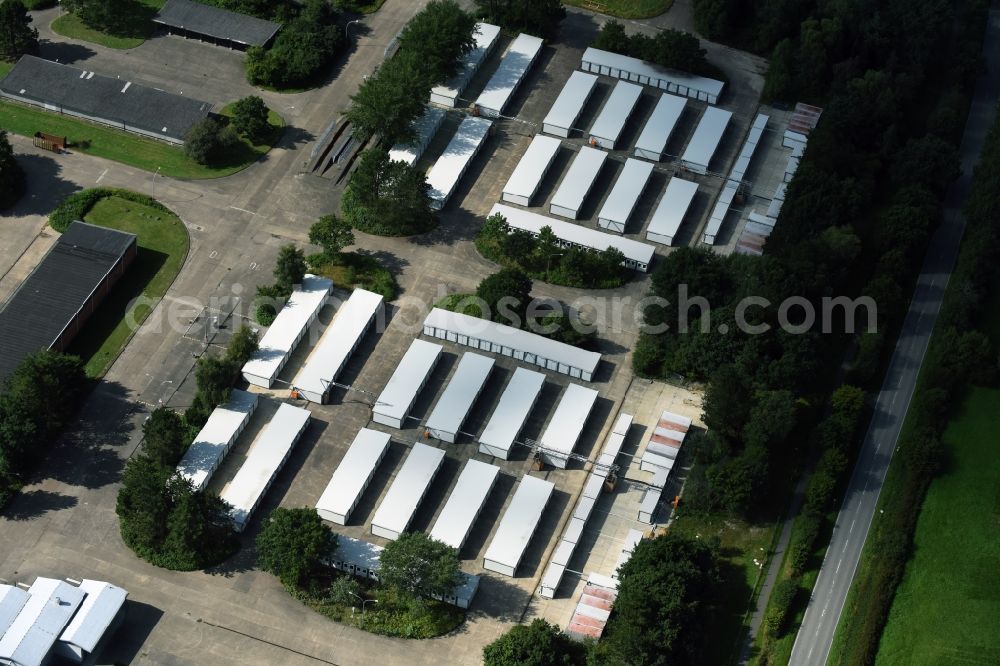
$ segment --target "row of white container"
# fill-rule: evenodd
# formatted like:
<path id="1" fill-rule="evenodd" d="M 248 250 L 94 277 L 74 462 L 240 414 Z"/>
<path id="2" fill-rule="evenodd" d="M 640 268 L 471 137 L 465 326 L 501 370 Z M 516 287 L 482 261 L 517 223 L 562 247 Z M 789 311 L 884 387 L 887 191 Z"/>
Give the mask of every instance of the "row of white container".
<path id="1" fill-rule="evenodd" d="M 427 181 L 432 208 L 438 210 L 444 207 L 484 143 L 492 127 L 492 120 L 471 116 L 464 119 L 444 151 L 427 174 Z"/>
<path id="2" fill-rule="evenodd" d="M 497 69 L 475 102 L 475 106 L 482 115 L 493 118 L 501 116 L 513 95 L 536 60 L 543 46 L 543 40 L 537 37 L 522 33 L 512 43 Z"/>
<path id="3" fill-rule="evenodd" d="M 724 88 L 724 82 L 660 67 L 638 59 L 590 47 L 582 55 L 581 69 L 587 72 L 605 75 L 659 88 L 667 92 L 717 105 Z"/>
<path id="4" fill-rule="evenodd" d="M 449 107 L 456 107 L 460 96 L 481 65 L 492 51 L 496 44 L 501 30 L 498 26 L 480 22 L 476 24 L 473 36 L 474 40 L 474 47 L 460 59 L 457 74 L 447 82 L 436 86 L 431 90 L 429 102 Z"/>
<path id="5" fill-rule="evenodd" d="M 746 138 L 739 157 L 733 166 L 706 225 L 702 241 L 707 244 L 714 244 L 748 169 L 753 155 L 767 124 L 769 117 L 764 114 L 758 114 Z"/>
<path id="6" fill-rule="evenodd" d="M 233 389 L 227 402 L 215 408 L 177 465 L 177 473 L 191 483 L 195 490 L 203 490 L 207 485 L 236 440 L 245 428 L 258 405 L 258 395 L 237 389 Z"/>
<path id="7" fill-rule="evenodd" d="M 544 598 L 554 598 L 573 553 L 602 490 L 607 477 L 612 470 L 633 420 L 631 415 L 622 413 L 617 419 L 605 443 L 597 462 L 588 476 L 571 518 L 565 529 L 542 578 L 539 589 L 539 595 Z"/>

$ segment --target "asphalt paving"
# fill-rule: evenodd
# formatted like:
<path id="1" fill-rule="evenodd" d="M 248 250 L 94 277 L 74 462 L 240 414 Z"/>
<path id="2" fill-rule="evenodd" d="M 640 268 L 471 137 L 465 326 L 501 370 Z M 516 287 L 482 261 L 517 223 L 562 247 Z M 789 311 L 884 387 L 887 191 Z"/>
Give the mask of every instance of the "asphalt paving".
<path id="1" fill-rule="evenodd" d="M 790 661 L 791 666 L 820 666 L 827 662 L 836 630 L 873 520 L 878 520 L 877 503 L 917 380 L 959 249 L 966 222 L 962 210 L 969 192 L 974 167 L 994 118 L 1000 94 L 1000 83 L 994 74 L 1000 66 L 1000 5 L 992 3 L 983 50 L 986 66 L 977 86 L 960 150 L 962 175 L 951 187 L 946 198 L 941 225 L 933 236 L 885 379 L 877 399 L 873 418 L 865 438 L 838 517 L 827 552 L 794 645 Z"/>

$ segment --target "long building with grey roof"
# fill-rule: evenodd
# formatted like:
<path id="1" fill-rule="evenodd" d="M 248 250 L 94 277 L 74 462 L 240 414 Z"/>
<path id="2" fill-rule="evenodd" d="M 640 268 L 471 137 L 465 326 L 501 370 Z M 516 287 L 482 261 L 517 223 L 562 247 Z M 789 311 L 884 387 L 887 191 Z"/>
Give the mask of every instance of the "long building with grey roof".
<path id="1" fill-rule="evenodd" d="M 191 0 L 168 0 L 153 19 L 154 23 L 160 26 L 170 34 L 193 38 L 234 49 L 243 50 L 253 46 L 267 46 L 281 28 L 281 24 Z"/>

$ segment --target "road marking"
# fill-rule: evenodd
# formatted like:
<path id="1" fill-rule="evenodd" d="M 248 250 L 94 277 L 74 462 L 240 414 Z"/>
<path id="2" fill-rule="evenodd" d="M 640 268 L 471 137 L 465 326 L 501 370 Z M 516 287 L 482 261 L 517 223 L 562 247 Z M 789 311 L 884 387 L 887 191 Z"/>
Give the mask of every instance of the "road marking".
<path id="1" fill-rule="evenodd" d="M 838 564 L 835 571 L 835 574 L 840 572 L 838 571 L 840 570 L 843 560 L 843 558 L 841 558 L 838 562 Z"/>
<path id="2" fill-rule="evenodd" d="M 108 172 L 109 168 L 107 168 L 100 174 L 101 175 L 97 178 L 96 183 L 100 183 L 101 181 Z"/>
<path id="3" fill-rule="evenodd" d="M 218 255 L 219 254 L 217 250 L 213 250 L 210 254 L 210 257 L 211 259 L 215 259 Z"/>
<path id="4" fill-rule="evenodd" d="M 229 206 L 229 208 L 255 216 L 257 215 L 257 213 L 241 208 L 234 206 Z"/>
<path id="5" fill-rule="evenodd" d="M 854 527 L 856 522 L 856 519 L 853 519 L 849 531 L 849 533 L 853 532 Z"/>

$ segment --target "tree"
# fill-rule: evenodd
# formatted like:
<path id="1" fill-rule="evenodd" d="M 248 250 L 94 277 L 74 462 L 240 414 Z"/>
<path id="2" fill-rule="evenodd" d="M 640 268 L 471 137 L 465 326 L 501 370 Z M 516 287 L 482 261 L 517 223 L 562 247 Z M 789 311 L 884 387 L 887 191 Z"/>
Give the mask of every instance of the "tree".
<path id="1" fill-rule="evenodd" d="M 83 23 L 92 28 L 111 34 L 124 35 L 130 31 L 138 14 L 141 10 L 137 0 L 62 0 L 61 4 L 66 11 L 77 15 Z"/>
<path id="2" fill-rule="evenodd" d="M 456 73 L 460 58 L 474 47 L 475 41 L 473 34 L 476 24 L 475 16 L 462 10 L 454 0 L 431 0 L 405 27 L 399 37 L 399 51 L 421 53 L 423 69 L 432 85 L 449 78 Z"/>
<path id="3" fill-rule="evenodd" d="M 361 586 L 352 576 L 345 574 L 335 578 L 328 589 L 326 597 L 329 602 L 343 606 L 354 606 L 358 602 L 361 595 Z"/>
<path id="4" fill-rule="evenodd" d="M 643 540 L 635 547 L 632 557 L 620 568 L 618 594 L 598 651 L 614 663 L 665 665 L 701 664 L 703 660 L 699 652 L 701 632 L 711 611 L 708 601 L 719 582 L 715 547 L 702 540 L 693 539 L 670 532 L 651 540 Z"/>
<path id="5" fill-rule="evenodd" d="M 290 294 L 293 286 L 302 283 L 307 270 L 307 266 L 303 251 L 293 245 L 289 244 L 280 248 L 279 253 L 273 273 L 276 281 L 276 285 L 283 294 Z"/>
<path id="6" fill-rule="evenodd" d="M 304 586 L 312 575 L 333 555 L 337 546 L 336 536 L 312 508 L 277 508 L 271 514 L 258 536 L 256 542 L 258 563 L 261 568 L 276 575 L 286 587 L 295 588 Z"/>
<path id="7" fill-rule="evenodd" d="M 520 270 L 512 268 L 505 268 L 483 279 L 477 287 L 476 295 L 485 302 L 493 320 L 519 327 L 524 325 L 528 305 L 531 297 L 532 281 Z"/>
<path id="8" fill-rule="evenodd" d="M 283 88 L 308 84 L 320 77 L 323 71 L 343 49 L 345 42 L 343 29 L 338 25 L 338 14 L 327 0 L 307 0 L 301 8 L 291 2 L 283 3 L 275 13 L 284 16 L 269 16 L 286 24 L 269 48 L 253 47 L 247 50 L 246 65 L 247 80 L 252 84 Z M 265 1 L 257 11 L 244 11 L 242 13 L 271 14 Z"/>
<path id="9" fill-rule="evenodd" d="M 575 642 L 559 631 L 558 627 L 540 619 L 535 619 L 528 625 L 516 625 L 503 635 L 483 648 L 483 666 L 570 666 L 584 663 L 585 649 L 583 644 Z"/>
<path id="10" fill-rule="evenodd" d="M 172 466 L 177 464 L 189 444 L 188 437 L 188 431 L 181 416 L 173 410 L 166 407 L 160 406 L 152 412 L 142 426 L 144 439 L 143 452 L 159 465 Z"/>
<path id="11" fill-rule="evenodd" d="M 0 58 L 12 61 L 25 54 L 34 54 L 38 52 L 38 31 L 31 27 L 32 18 L 21 0 L 3 0 L 0 4 Z"/>
<path id="12" fill-rule="evenodd" d="M 355 244 L 355 237 L 350 225 L 333 214 L 321 217 L 309 230 L 309 239 L 310 243 L 321 246 L 323 250 L 322 255 L 324 260 L 335 261 L 340 255 L 344 247 Z"/>
<path id="13" fill-rule="evenodd" d="M 161 464 L 151 456 L 140 454 L 129 459 L 126 464 L 116 502 L 116 513 L 119 518 L 120 530 L 124 543 L 142 557 L 149 559 L 158 551 L 167 532 L 167 524 L 171 506 L 166 484 L 175 471 L 172 467 Z"/>
<path id="14" fill-rule="evenodd" d="M 213 117 L 209 116 L 191 127 L 185 135 L 184 151 L 187 156 L 200 164 L 207 164 L 216 163 L 223 159 L 226 152 L 232 148 L 238 140 L 235 136 L 235 132 L 231 127 L 225 126 Z"/>
<path id="15" fill-rule="evenodd" d="M 621 54 L 626 54 L 630 52 L 631 46 L 628 34 L 626 34 L 624 25 L 620 22 L 612 19 L 603 25 L 597 37 L 593 43 L 593 46 L 598 49 Z"/>
<path id="16" fill-rule="evenodd" d="M 408 235 L 425 232 L 434 227 L 435 219 L 430 207 L 429 188 L 424 173 L 412 166 L 403 162 L 392 161 L 384 150 L 370 149 L 362 154 L 342 198 L 342 212 L 345 218 L 352 226 L 365 232 L 380 235 Z"/>
<path id="17" fill-rule="evenodd" d="M 491 23 L 497 24 L 511 31 L 525 32 L 549 39 L 554 37 L 558 31 L 560 23 L 566 14 L 565 10 L 560 0 L 476 0 L 477 7 L 482 15 Z"/>
<path id="18" fill-rule="evenodd" d="M 248 361 L 257 350 L 259 346 L 258 334 L 248 326 L 243 324 L 236 330 L 227 346 L 227 351 L 226 356 L 235 368 L 239 369 Z"/>
<path id="19" fill-rule="evenodd" d="M 14 204 L 20 197 L 24 190 L 25 182 L 24 173 L 14 156 L 12 147 L 9 141 L 5 130 L 0 129 L 0 209 L 6 208 Z"/>
<path id="20" fill-rule="evenodd" d="M 204 355 L 199 358 L 195 368 L 195 375 L 198 392 L 203 398 L 210 411 L 228 399 L 234 378 L 239 368 L 230 359 L 211 355 Z"/>
<path id="21" fill-rule="evenodd" d="M 432 538 L 422 532 L 405 533 L 394 541 L 389 543 L 381 553 L 380 560 L 379 578 L 382 584 L 412 598 L 436 596 L 451 596 L 460 581 L 460 573 L 458 555 L 456 549 Z"/>
<path id="22" fill-rule="evenodd" d="M 267 137 L 271 129 L 268 120 L 269 110 L 261 98 L 257 96 L 249 96 L 234 102 L 232 109 L 232 120 L 237 131 L 245 136 L 255 144 L 262 143 Z"/>

